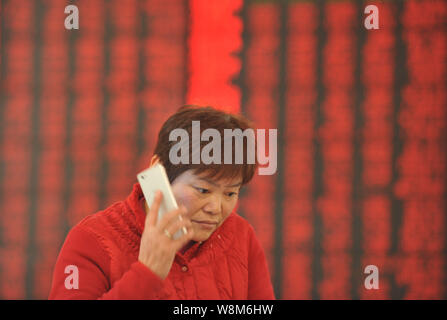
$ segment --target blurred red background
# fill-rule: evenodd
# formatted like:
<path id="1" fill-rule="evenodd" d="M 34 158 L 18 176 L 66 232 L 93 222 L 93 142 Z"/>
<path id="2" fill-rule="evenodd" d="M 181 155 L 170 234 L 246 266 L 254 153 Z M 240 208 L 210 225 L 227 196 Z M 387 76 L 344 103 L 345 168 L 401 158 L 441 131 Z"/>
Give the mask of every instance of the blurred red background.
<path id="1" fill-rule="evenodd" d="M 153 0 L 72 0 L 1 0 L 0 15 L 0 297 L 4 299 L 44 299 L 48 296 L 54 263 L 68 230 L 84 217 L 127 197 L 138 172 L 148 165 L 161 123 L 184 103 L 211 105 L 249 116 L 259 128 L 278 128 L 278 172 L 272 176 L 257 176 L 243 193 L 238 212 L 253 224 L 267 255 L 277 298 L 288 299 L 447 299 L 446 138 L 446 108 L 447 2 L 440 0 L 357 1 Z M 380 30 L 365 30 L 363 9 L 370 3 L 378 6 Z M 364 268 L 372 263 L 380 269 L 380 289 L 366 291 Z M 64 29 L 65 7 L 71 3 L 79 6 L 79 30 Z"/>

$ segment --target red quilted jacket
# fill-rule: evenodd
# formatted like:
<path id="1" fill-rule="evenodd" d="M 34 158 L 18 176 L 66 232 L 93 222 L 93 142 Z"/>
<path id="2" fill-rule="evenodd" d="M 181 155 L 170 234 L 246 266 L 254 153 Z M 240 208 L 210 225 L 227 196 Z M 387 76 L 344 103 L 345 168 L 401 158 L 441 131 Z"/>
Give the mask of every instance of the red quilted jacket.
<path id="1" fill-rule="evenodd" d="M 256 237 L 253 229 L 247 221 L 233 212 L 215 232 L 202 244 L 196 243 L 183 254 L 177 253 L 168 277 L 163 281 L 138 260 L 139 247 L 145 219 L 144 198 L 139 184 L 135 184 L 132 192 L 126 200 L 115 204 L 105 210 L 89 216 L 84 219 L 69 232 L 56 263 L 54 271 L 50 299 L 275 299 L 264 253 Z M 78 288 L 66 284 L 68 277 L 75 274 L 66 266 L 75 266 L 78 271 Z"/>

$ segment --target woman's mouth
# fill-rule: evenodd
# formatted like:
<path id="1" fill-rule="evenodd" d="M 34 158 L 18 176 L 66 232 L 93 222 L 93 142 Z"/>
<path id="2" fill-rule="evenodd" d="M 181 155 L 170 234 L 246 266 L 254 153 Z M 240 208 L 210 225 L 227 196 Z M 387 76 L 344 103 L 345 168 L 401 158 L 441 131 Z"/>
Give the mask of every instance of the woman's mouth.
<path id="1" fill-rule="evenodd" d="M 206 221 L 190 220 L 194 223 L 198 225 L 202 228 L 207 230 L 211 230 L 215 228 L 217 228 L 216 227 L 218 223 L 213 221 Z"/>

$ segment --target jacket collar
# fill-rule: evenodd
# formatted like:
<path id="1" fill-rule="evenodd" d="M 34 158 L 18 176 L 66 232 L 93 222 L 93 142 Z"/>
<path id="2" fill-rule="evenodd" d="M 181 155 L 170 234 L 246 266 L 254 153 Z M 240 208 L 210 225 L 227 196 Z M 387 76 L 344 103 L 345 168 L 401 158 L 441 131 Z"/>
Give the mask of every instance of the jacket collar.
<path id="1" fill-rule="evenodd" d="M 144 205 L 145 203 L 145 199 L 141 187 L 139 183 L 135 183 L 132 190 L 131 194 L 127 198 L 125 202 L 128 206 L 133 217 L 137 228 L 138 234 L 140 237 L 144 229 L 146 214 Z"/>

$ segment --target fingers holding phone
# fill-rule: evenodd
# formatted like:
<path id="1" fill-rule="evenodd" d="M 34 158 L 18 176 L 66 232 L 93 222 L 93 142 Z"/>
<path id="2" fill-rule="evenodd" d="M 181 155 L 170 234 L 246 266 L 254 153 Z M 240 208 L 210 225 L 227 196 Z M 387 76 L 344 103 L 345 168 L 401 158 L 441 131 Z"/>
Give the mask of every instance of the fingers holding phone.
<path id="1" fill-rule="evenodd" d="M 156 192 L 153 202 L 147 214 L 144 228 L 140 244 L 139 258 L 138 259 L 162 279 L 166 278 L 172 266 L 176 252 L 189 242 L 193 237 L 193 229 L 190 219 L 185 215 L 186 211 L 184 207 L 179 208 L 166 213 L 158 220 L 159 210 L 163 195 L 161 192 Z M 178 238 L 174 239 L 174 234 L 181 234 Z"/>

